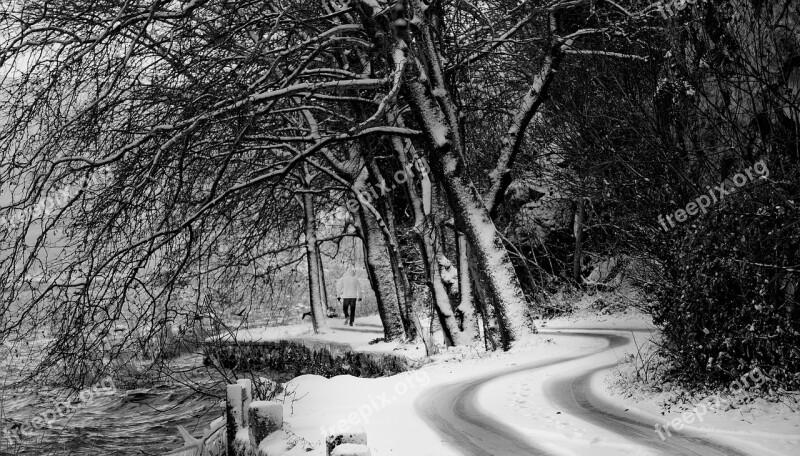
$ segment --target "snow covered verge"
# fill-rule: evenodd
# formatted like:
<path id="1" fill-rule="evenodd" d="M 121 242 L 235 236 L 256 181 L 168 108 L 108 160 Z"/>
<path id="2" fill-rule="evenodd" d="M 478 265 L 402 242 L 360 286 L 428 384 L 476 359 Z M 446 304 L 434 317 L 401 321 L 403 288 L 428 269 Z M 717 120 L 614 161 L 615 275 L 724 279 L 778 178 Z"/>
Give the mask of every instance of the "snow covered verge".
<path id="1" fill-rule="evenodd" d="M 555 317 L 534 320 L 538 328 L 581 328 L 588 329 L 592 328 L 607 329 L 619 328 L 634 329 L 655 329 L 649 316 L 641 310 L 645 305 L 643 295 L 638 289 L 628 286 L 622 286 L 615 289 L 606 291 L 598 290 L 592 293 L 569 291 L 563 291 L 550 296 L 550 303 L 553 308 L 561 309 L 566 311 Z"/>
<path id="2" fill-rule="evenodd" d="M 668 432 L 682 431 L 729 441 L 734 446 L 740 446 L 743 439 L 753 446 L 744 450 L 753 454 L 800 455 L 800 393 L 773 393 L 766 397 L 759 397 L 747 392 L 739 393 L 740 384 L 745 389 L 764 381 L 759 370 L 738 383 L 717 391 L 691 392 L 670 383 L 662 383 L 659 376 L 662 365 L 652 341 L 657 339 L 658 333 L 649 316 L 638 309 L 640 302 L 635 300 L 635 294 L 614 292 L 600 292 L 593 295 L 581 295 L 572 300 L 573 312 L 545 321 L 537 321 L 538 325 L 543 331 L 574 328 L 591 329 L 647 330 L 650 334 L 626 331 L 633 339 L 633 344 L 616 353 L 619 359 L 616 367 L 599 372 L 592 377 L 591 386 L 594 393 L 622 409 L 652 422 L 654 435 L 670 438 Z M 626 306 L 618 305 L 620 301 L 630 303 Z"/>
<path id="3" fill-rule="evenodd" d="M 756 368 L 738 381 L 721 389 L 702 391 L 690 391 L 668 382 L 662 383 L 651 377 L 657 375 L 658 361 L 650 341 L 640 340 L 637 348 L 625 354 L 617 366 L 594 377 L 592 381 L 593 389 L 603 394 L 607 400 L 619 403 L 652 421 L 655 432 L 667 440 L 675 430 L 726 440 L 744 440 L 753 447 L 753 454 L 800 455 L 800 395 L 796 392 L 783 392 L 755 393 L 747 390 L 768 381 L 768 376 Z"/>

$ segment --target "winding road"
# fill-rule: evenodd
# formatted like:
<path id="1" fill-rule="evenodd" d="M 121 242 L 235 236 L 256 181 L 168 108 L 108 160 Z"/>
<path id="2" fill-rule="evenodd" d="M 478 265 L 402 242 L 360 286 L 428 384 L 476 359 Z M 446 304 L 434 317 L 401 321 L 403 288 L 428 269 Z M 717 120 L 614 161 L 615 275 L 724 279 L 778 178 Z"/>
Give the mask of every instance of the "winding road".
<path id="1" fill-rule="evenodd" d="M 589 386 L 592 377 L 596 372 L 616 366 L 616 357 L 600 356 L 631 343 L 631 336 L 621 332 L 610 333 L 606 331 L 586 330 L 559 332 L 549 329 L 540 332 L 575 337 L 604 339 L 608 345 L 587 353 L 516 366 L 464 382 L 444 385 L 433 388 L 421 396 L 415 403 L 417 412 L 445 441 L 465 455 L 485 456 L 490 455 L 504 456 L 564 454 L 553 450 L 553 446 L 537 445 L 535 440 L 486 412 L 478 404 L 478 392 L 490 383 L 520 374 L 535 375 L 540 371 L 586 357 L 585 362 L 567 364 L 564 369 L 570 372 L 543 380 L 542 386 L 544 397 L 565 417 L 571 417 L 609 432 L 629 443 L 628 450 L 608 453 L 608 446 L 605 454 L 692 455 L 746 455 L 739 450 L 686 432 L 672 431 L 672 436 L 662 440 L 654 430 L 654 422 L 646 421 L 609 404 L 594 394 Z M 600 447 L 593 447 L 589 441 L 586 447 L 576 454 L 594 455 L 602 453 Z M 537 424 L 531 421 L 532 428 Z"/>

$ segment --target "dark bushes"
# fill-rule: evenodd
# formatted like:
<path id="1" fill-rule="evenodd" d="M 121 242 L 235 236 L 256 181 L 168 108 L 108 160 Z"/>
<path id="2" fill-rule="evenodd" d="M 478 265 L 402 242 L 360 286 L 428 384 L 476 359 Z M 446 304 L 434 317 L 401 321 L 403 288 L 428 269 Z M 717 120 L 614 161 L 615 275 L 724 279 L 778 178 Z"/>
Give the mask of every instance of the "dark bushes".
<path id="1" fill-rule="evenodd" d="M 659 304 L 652 308 L 654 320 L 663 330 L 665 352 L 673 361 L 673 374 L 677 379 L 690 383 L 725 383 L 759 366 L 776 384 L 788 389 L 797 389 L 800 385 L 800 311 L 797 304 L 800 297 L 800 214 L 796 184 L 760 183 L 729 196 L 711 212 L 674 230 L 666 244 L 662 259 L 665 267 L 665 279 L 658 289 Z"/>

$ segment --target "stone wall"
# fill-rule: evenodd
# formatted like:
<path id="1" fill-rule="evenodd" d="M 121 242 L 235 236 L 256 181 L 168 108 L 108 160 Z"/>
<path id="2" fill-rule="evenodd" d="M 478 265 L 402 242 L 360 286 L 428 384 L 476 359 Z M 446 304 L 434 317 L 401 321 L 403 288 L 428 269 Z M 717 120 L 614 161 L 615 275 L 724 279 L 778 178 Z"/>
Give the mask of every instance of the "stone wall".
<path id="1" fill-rule="evenodd" d="M 347 374 L 359 377 L 369 378 L 393 375 L 410 369 L 410 361 L 403 356 L 384 353 L 354 352 L 349 345 L 311 339 L 297 339 L 251 343 L 225 344 L 220 345 L 210 344 L 205 347 L 206 363 L 232 369 L 266 368 L 274 371 L 292 373 L 296 375 L 313 374 L 329 377 Z"/>

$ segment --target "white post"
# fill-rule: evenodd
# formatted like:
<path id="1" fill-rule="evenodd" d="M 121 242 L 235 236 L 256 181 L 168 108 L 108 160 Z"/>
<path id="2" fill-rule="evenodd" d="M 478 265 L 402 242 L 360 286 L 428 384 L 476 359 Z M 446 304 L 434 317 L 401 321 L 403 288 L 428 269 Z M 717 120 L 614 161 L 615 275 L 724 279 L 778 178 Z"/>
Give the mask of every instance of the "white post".
<path id="1" fill-rule="evenodd" d="M 237 384 L 242 386 L 243 393 L 242 398 L 242 423 L 244 427 L 249 427 L 249 415 L 248 411 L 251 403 L 253 399 L 252 388 L 252 383 L 250 379 L 237 379 Z"/>
<path id="2" fill-rule="evenodd" d="M 227 385 L 226 392 L 226 422 L 227 452 L 228 456 L 236 456 L 238 452 L 237 450 L 236 439 L 237 434 L 242 427 L 243 421 L 242 396 L 244 391 L 242 385 L 234 384 L 232 385 Z"/>

